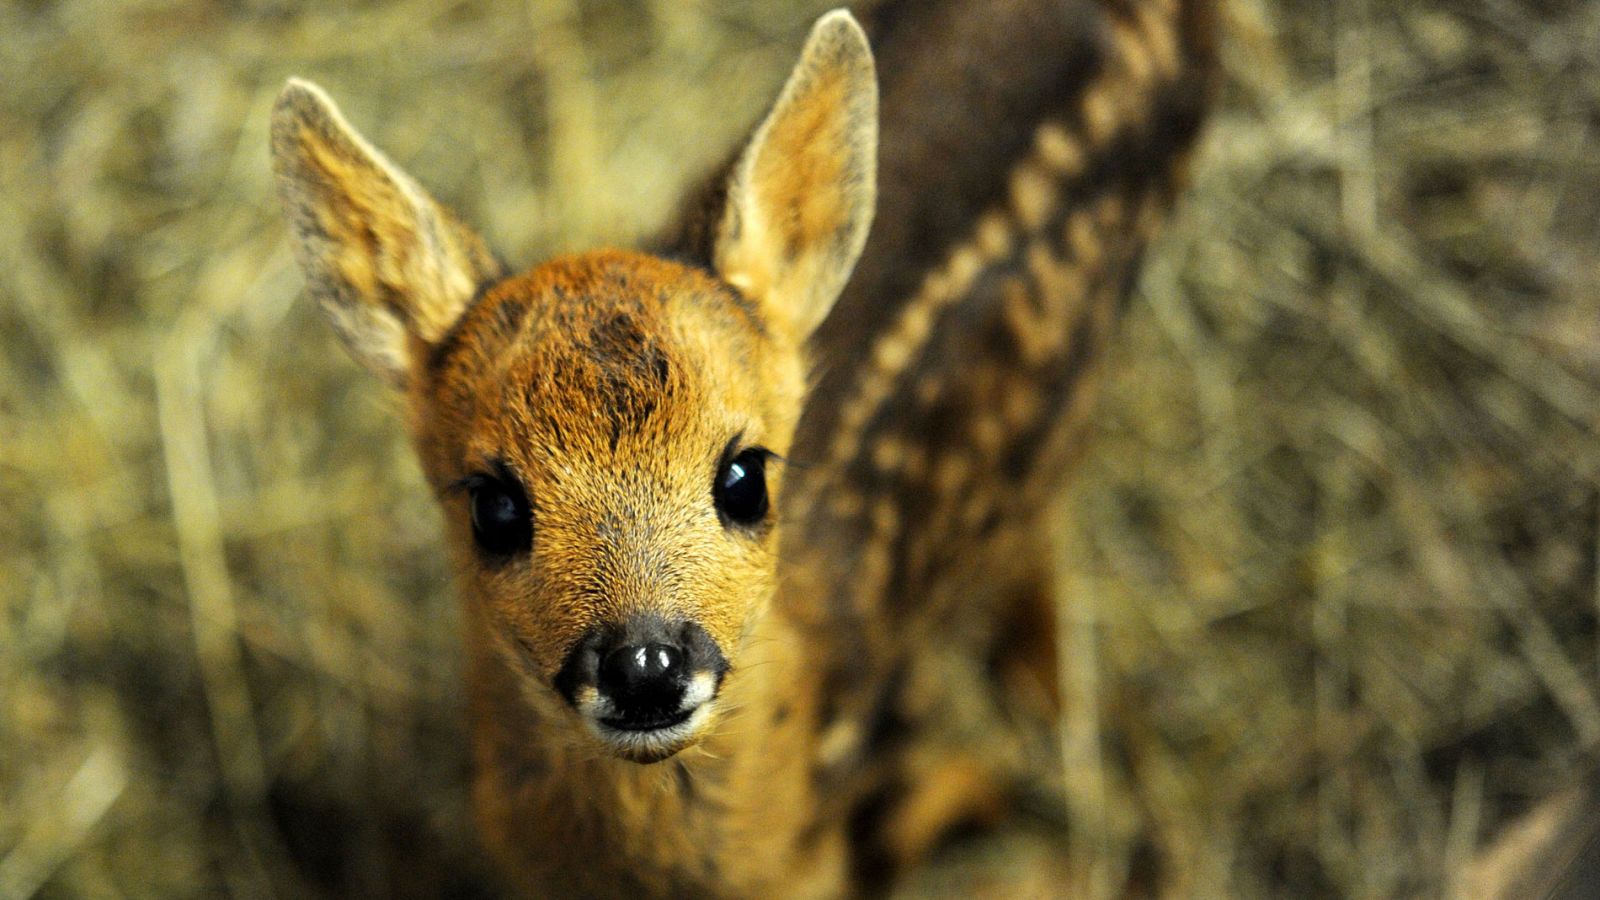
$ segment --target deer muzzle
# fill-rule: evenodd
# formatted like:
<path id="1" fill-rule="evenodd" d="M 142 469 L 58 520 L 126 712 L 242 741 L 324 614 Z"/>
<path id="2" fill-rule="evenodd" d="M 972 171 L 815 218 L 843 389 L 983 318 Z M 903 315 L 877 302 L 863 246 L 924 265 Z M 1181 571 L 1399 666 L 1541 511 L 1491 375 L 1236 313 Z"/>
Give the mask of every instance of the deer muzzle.
<path id="1" fill-rule="evenodd" d="M 729 663 L 711 636 L 695 622 L 667 620 L 653 615 L 635 615 L 619 625 L 595 627 L 575 645 L 553 682 L 557 691 L 577 713 L 589 731 L 617 756 L 639 762 L 657 762 L 689 745 L 708 721 Z"/>

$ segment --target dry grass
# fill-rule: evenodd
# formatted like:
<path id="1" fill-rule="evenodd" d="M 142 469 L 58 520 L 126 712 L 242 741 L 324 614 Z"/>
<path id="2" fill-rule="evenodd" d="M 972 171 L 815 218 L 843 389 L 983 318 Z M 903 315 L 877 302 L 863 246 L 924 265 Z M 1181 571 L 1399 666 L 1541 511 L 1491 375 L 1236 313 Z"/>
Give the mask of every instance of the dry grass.
<path id="1" fill-rule="evenodd" d="M 684 180 L 722 152 L 776 84 L 819 2 L 625 0 L 373 6 L 32 0 L 0 6 L 0 665 L 0 897 L 474 893 L 481 883 L 464 808 L 456 618 L 433 510 L 381 387 L 351 364 L 303 301 L 270 190 L 264 129 L 271 97 L 291 72 L 322 80 L 358 125 L 523 263 L 565 246 L 627 240 L 658 222 Z M 1227 100 L 1210 133 L 1194 193 L 1153 259 L 1127 324 L 1085 472 L 1063 505 L 1074 814 L 1085 824 L 1077 851 L 1107 890 L 1117 887 L 1144 831 L 1192 895 L 1433 895 L 1494 822 L 1559 779 L 1600 736 L 1595 576 L 1600 407 L 1600 153 L 1600 7 L 1582 3 L 1237 1 L 1231 8 Z"/>

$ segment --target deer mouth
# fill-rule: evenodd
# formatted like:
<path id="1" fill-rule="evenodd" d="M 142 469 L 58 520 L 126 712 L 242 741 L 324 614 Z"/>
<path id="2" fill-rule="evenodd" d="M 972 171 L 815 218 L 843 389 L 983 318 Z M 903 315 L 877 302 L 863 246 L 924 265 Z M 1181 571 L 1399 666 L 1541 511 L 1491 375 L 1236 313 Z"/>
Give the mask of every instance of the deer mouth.
<path id="1" fill-rule="evenodd" d="M 616 703 L 602 692 L 591 688 L 578 690 L 574 706 L 590 732 L 616 756 L 637 762 L 655 762 L 668 758 L 693 743 L 710 719 L 715 706 L 716 678 L 709 673 L 702 673 L 690 680 L 678 703 L 668 708 L 644 709 L 630 708 Z"/>
<path id="2" fill-rule="evenodd" d="M 674 713 L 645 719 L 616 716 L 582 715 L 589 731 L 613 754 L 621 759 L 644 764 L 661 762 L 693 744 L 709 720 L 715 704 L 708 701 Z"/>
<path id="3" fill-rule="evenodd" d="M 666 714 L 660 714 L 642 717 L 634 716 L 617 716 L 600 718 L 599 723 L 603 726 L 617 731 L 634 732 L 650 732 L 672 728 L 688 720 L 699 707 Z"/>

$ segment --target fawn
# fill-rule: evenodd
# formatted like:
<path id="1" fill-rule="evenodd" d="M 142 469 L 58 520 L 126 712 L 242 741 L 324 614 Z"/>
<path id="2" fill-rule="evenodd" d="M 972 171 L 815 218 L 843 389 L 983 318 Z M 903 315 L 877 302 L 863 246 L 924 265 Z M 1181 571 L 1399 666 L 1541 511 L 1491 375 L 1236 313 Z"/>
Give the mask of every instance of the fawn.
<path id="1" fill-rule="evenodd" d="M 864 29 L 842 9 L 819 19 L 775 104 L 731 163 L 705 182 L 650 253 L 608 249 L 561 257 L 512 275 L 478 237 L 354 131 L 318 87 L 291 79 L 272 113 L 273 165 L 307 286 L 355 357 L 403 393 L 410 432 L 446 522 L 465 612 L 476 813 L 488 846 L 513 880 L 538 895 L 836 896 L 889 889 L 960 835 L 999 834 L 1026 817 L 1026 794 L 1050 782 L 1056 675 L 1048 554 L 1036 519 L 1066 467 L 1094 370 L 1143 248 L 1178 191 L 1209 91 L 1212 11 L 1204 0 L 894 0 L 870 10 Z"/>

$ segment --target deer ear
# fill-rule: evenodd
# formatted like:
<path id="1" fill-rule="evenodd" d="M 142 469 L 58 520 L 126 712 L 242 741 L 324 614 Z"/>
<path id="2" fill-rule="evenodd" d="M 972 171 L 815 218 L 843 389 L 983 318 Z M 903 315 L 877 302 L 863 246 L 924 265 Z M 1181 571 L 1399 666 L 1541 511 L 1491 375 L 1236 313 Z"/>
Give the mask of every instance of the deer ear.
<path id="1" fill-rule="evenodd" d="M 719 274 L 792 326 L 796 338 L 805 339 L 825 317 L 842 290 L 865 244 L 875 204 L 878 94 L 873 58 L 864 33 L 848 11 L 836 10 L 823 16 L 813 27 L 799 61 L 769 115 L 757 129 L 733 170 L 728 184 L 726 204 L 715 239 L 713 263 Z"/>
<path id="2" fill-rule="evenodd" d="M 271 112 L 271 150 L 280 198 L 290 225 L 296 257 L 308 281 L 308 288 L 358 361 L 396 386 L 405 386 L 413 361 L 448 330 L 482 284 L 503 274 L 503 268 L 479 237 L 439 205 L 411 178 L 364 140 L 344 119 L 327 94 L 310 82 L 290 79 Z"/>

